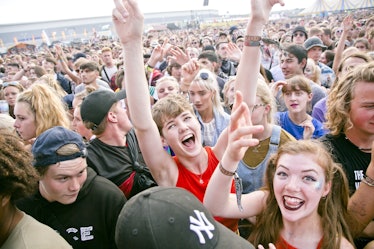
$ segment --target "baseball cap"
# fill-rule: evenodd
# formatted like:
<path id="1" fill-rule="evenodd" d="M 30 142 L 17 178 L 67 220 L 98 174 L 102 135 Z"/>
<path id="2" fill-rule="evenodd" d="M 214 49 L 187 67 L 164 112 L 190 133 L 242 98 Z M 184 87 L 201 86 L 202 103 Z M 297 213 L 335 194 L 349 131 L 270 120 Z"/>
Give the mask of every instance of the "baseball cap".
<path id="1" fill-rule="evenodd" d="M 306 50 L 309 50 L 314 47 L 321 47 L 323 51 L 324 50 L 327 48 L 323 43 L 321 39 L 317 37 L 313 37 L 309 38 L 305 41 L 303 45 Z"/>
<path id="2" fill-rule="evenodd" d="M 184 189 L 175 187 L 152 187 L 132 197 L 124 206 L 119 215 L 116 226 L 115 239 L 118 248 L 141 248 L 154 249 L 158 248 L 167 249 L 189 249 L 193 248 L 228 249 L 238 249 L 247 248 L 254 249 L 253 245 L 215 220 L 210 213 L 196 197 L 191 193 Z"/>
<path id="3" fill-rule="evenodd" d="M 73 131 L 68 129 L 61 126 L 56 126 L 45 131 L 37 137 L 32 147 L 33 161 L 33 165 L 36 167 L 41 167 L 46 166 L 60 162 L 75 159 L 79 157 L 86 157 L 87 153 L 86 148 L 81 135 Z M 74 144 L 78 146 L 79 152 L 70 155 L 66 155 L 58 154 L 57 151 L 63 146 L 69 144 Z"/>
<path id="4" fill-rule="evenodd" d="M 84 99 L 81 105 L 81 116 L 83 121 L 86 122 L 86 121 L 94 123 L 97 127 L 100 124 L 109 111 L 113 104 L 122 99 L 126 98 L 126 91 L 124 90 L 115 93 L 111 91 L 107 90 L 99 90 L 91 93 L 86 97 Z"/>

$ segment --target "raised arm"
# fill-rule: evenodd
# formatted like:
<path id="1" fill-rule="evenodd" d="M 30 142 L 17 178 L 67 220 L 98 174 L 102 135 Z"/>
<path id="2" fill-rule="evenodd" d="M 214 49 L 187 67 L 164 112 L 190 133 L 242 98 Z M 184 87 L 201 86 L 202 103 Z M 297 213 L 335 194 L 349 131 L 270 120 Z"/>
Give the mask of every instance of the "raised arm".
<path id="1" fill-rule="evenodd" d="M 124 52 L 124 68 L 126 68 L 125 80 L 128 105 L 128 111 L 130 112 L 131 120 L 134 126 L 141 151 L 147 165 L 150 169 L 157 183 L 162 186 L 174 186 L 177 178 L 177 169 L 173 160 L 163 148 L 158 130 L 156 125 L 152 118 L 148 87 L 144 71 L 142 43 L 143 22 L 144 20 L 143 14 L 139 8 L 136 0 L 114 0 L 115 8 L 113 11 L 113 22 Z"/>
<path id="2" fill-rule="evenodd" d="M 333 71 L 337 74 L 338 67 L 342 59 L 342 54 L 344 50 L 345 46 L 345 42 L 349 32 L 353 25 L 353 19 L 352 15 L 349 15 L 345 17 L 342 23 L 343 32 L 342 33 L 335 51 L 335 55 L 333 63 Z"/>
<path id="3" fill-rule="evenodd" d="M 348 210 L 352 217 L 352 220 L 350 225 L 353 237 L 362 232 L 369 223 L 373 220 L 374 216 L 374 180 L 369 180 L 374 178 L 374 149 L 372 149 L 371 158 L 371 161 L 368 167 L 365 175 L 371 179 L 366 178 L 362 181 L 359 187 L 351 197 L 348 206 Z M 371 146 L 374 147 L 374 141 Z"/>
<path id="4" fill-rule="evenodd" d="M 237 70 L 237 75 L 235 85 L 235 90 L 242 92 L 244 100 L 250 109 L 252 108 L 255 102 L 257 83 L 260 70 L 260 44 L 257 40 L 262 36 L 264 25 L 268 22 L 269 16 L 272 6 L 278 3 L 284 6 L 283 0 L 263 0 L 259 1 L 251 0 L 251 12 L 246 29 L 245 41 L 240 61 Z"/>
<path id="5" fill-rule="evenodd" d="M 204 205 L 211 211 L 213 215 L 229 218 L 245 218 L 257 215 L 263 210 L 265 204 L 266 192 L 262 191 L 256 191 L 242 196 L 242 201 L 243 211 L 240 211 L 235 194 L 231 194 L 231 186 L 233 175 L 237 168 L 239 160 L 241 160 L 249 146 L 253 146 L 258 144 L 258 139 L 252 139 L 251 135 L 255 132 L 262 131 L 262 126 L 252 126 L 251 123 L 250 113 L 247 105 L 243 102 L 242 95 L 237 91 L 235 102 L 228 129 L 228 145 L 220 163 L 213 174 L 209 182 L 204 199 Z"/>
<path id="6" fill-rule="evenodd" d="M 260 71 L 260 41 L 262 33 L 262 29 L 268 20 L 272 6 L 277 3 L 284 5 L 283 0 L 263 0 L 259 1 L 255 0 L 251 0 L 251 14 L 246 28 L 245 45 L 242 52 L 237 70 L 237 73 L 235 83 L 235 90 L 242 93 L 244 101 L 248 106 L 251 111 L 255 103 L 256 95 L 257 83 Z M 214 150 L 216 157 L 220 159 L 226 148 L 227 140 L 224 136 L 226 136 L 226 132 L 223 132 L 217 142 L 213 150 Z M 229 48 L 232 52 L 232 47 Z"/>

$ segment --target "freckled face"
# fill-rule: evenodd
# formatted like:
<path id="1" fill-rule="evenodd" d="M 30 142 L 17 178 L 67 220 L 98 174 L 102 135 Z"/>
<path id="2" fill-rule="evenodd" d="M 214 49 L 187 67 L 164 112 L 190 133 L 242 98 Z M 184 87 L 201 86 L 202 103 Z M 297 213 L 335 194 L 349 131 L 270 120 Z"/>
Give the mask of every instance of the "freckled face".
<path id="1" fill-rule="evenodd" d="M 324 171 L 321 166 L 316 163 L 314 159 L 315 155 L 304 153 L 298 154 L 284 154 L 279 158 L 276 171 L 274 177 L 273 185 L 276 199 L 281 210 L 284 221 L 295 222 L 307 219 L 315 219 L 318 215 L 317 211 L 319 203 L 322 197 L 327 195 L 330 190 L 330 183 L 326 184 Z"/>
<path id="2" fill-rule="evenodd" d="M 370 82 L 357 82 L 354 92 L 354 97 L 351 102 L 351 109 L 349 115 L 351 120 L 353 124 L 353 128 L 357 132 L 363 135 L 368 136 L 374 136 L 374 83 Z"/>

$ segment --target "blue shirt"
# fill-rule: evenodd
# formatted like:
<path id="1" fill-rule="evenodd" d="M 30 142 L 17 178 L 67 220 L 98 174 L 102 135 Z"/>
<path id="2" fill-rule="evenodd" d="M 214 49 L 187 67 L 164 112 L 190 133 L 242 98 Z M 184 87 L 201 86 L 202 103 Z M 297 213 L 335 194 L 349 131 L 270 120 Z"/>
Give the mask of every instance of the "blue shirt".
<path id="1" fill-rule="evenodd" d="M 287 131 L 292 135 L 298 140 L 303 139 L 303 137 L 304 127 L 293 123 L 289 117 L 289 115 L 288 111 L 284 112 L 277 112 L 276 116 L 278 123 L 281 127 Z M 315 128 L 315 130 L 313 133 L 312 138 L 314 139 L 318 138 L 322 136 L 326 133 L 325 129 L 323 128 L 323 124 L 314 118 L 313 117 L 312 122 Z"/>

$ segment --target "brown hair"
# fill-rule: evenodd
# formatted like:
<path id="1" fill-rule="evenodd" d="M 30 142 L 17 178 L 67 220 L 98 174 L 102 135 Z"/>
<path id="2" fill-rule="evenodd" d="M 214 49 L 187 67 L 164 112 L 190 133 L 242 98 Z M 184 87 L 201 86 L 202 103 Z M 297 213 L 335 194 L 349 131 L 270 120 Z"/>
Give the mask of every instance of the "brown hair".
<path id="1" fill-rule="evenodd" d="M 163 98 L 156 102 L 156 103 L 152 108 L 152 113 L 153 119 L 156 124 L 159 131 L 160 135 L 162 135 L 162 129 L 165 121 L 169 118 L 174 118 L 186 111 L 190 111 L 195 116 L 193 108 L 186 98 L 181 95 L 177 94 L 169 94 L 169 95 L 164 98 Z"/>
<path id="2" fill-rule="evenodd" d="M 347 207 L 349 198 L 348 181 L 343 170 L 339 164 L 335 163 L 330 154 L 319 140 L 297 140 L 288 142 L 283 145 L 278 149 L 277 153 L 270 158 L 265 174 L 264 189 L 268 190 L 269 194 L 266 201 L 266 208 L 258 217 L 255 229 L 251 234 L 249 240 L 255 245 L 273 243 L 280 240 L 280 232 L 283 226 L 282 215 L 274 193 L 273 181 L 279 159 L 286 154 L 296 155 L 302 153 L 308 154 L 310 159 L 317 163 L 323 170 L 325 174 L 325 183 L 331 183 L 331 188 L 326 197 L 320 199 L 318 207 L 318 214 L 321 216 L 323 233 L 323 239 L 321 249 L 336 249 L 340 248 L 341 237 L 344 237 L 353 244 L 349 228 L 347 224 L 349 217 Z"/>

